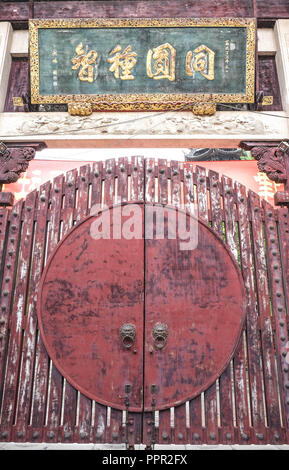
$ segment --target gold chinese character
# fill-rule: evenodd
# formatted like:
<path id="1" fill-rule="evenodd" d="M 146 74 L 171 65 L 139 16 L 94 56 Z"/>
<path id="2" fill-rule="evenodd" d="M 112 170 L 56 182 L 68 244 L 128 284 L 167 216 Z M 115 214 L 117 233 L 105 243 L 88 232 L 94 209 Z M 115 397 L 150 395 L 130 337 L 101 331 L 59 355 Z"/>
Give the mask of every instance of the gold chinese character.
<path id="1" fill-rule="evenodd" d="M 87 81 L 91 84 L 94 80 L 94 70 L 92 64 L 94 64 L 98 56 L 97 52 L 93 50 L 89 51 L 86 55 L 81 42 L 76 48 L 75 51 L 78 55 L 71 60 L 74 65 L 72 66 L 72 70 L 76 70 L 80 68 L 78 75 L 79 81 Z"/>
<path id="2" fill-rule="evenodd" d="M 114 73 L 115 78 L 123 80 L 132 80 L 135 78 L 132 74 L 132 70 L 135 65 L 137 61 L 136 56 L 137 58 L 137 53 L 131 51 L 131 46 L 129 45 L 121 52 L 122 46 L 118 45 L 110 52 L 110 56 L 114 56 L 108 58 L 107 61 L 112 64 L 109 70 Z"/>
<path id="3" fill-rule="evenodd" d="M 195 72 L 200 72 L 202 76 L 209 80 L 214 80 L 214 59 L 215 53 L 205 45 L 201 45 L 193 51 L 188 51 L 186 58 L 186 71 L 187 75 L 195 77 Z"/>
<path id="4" fill-rule="evenodd" d="M 171 81 L 175 81 L 175 61 L 176 51 L 168 42 L 153 49 L 148 51 L 147 58 L 147 73 L 148 77 L 155 79 L 167 79 Z M 152 60 L 154 61 L 153 66 L 152 65 Z"/>

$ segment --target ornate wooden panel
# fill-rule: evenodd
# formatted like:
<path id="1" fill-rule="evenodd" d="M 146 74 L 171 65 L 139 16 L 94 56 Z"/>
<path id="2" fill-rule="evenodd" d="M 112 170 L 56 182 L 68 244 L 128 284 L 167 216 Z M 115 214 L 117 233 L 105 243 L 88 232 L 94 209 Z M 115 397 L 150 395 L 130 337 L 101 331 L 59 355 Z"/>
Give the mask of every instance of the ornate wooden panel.
<path id="1" fill-rule="evenodd" d="M 288 208 L 276 209 L 240 184 L 199 166 L 171 161 L 135 157 L 99 162 L 73 170 L 45 184 L 9 209 L 3 207 L 0 212 L 1 311 L 0 318 L 0 337 L 1 409 L 0 440 L 6 442 L 124 442 L 129 446 L 142 442 L 149 446 L 155 444 L 288 443 L 289 391 L 288 368 L 289 358 L 287 298 L 288 292 Z M 95 241 L 88 236 L 89 221 L 98 219 L 90 210 L 97 204 L 110 208 L 136 206 L 147 211 L 149 207 L 178 209 L 197 222 L 199 240 L 195 250 L 179 250 L 179 240 L 168 237 L 169 217 L 165 217 L 165 238 L 156 240 L 142 237 L 129 242 L 121 237 Z M 207 365 L 208 373 L 202 376 L 199 370 Z"/>

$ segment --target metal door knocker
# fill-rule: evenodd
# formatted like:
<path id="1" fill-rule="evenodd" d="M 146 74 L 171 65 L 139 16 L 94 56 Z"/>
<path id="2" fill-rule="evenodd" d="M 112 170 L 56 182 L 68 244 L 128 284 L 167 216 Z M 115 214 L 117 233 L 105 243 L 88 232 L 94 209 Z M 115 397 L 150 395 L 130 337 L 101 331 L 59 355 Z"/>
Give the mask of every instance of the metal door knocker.
<path id="1" fill-rule="evenodd" d="M 154 326 L 152 331 L 152 335 L 154 339 L 154 343 L 157 349 L 163 349 L 166 344 L 167 340 L 168 332 L 168 327 L 166 324 L 158 322 Z"/>
<path id="2" fill-rule="evenodd" d="M 120 327 L 119 331 L 123 346 L 127 349 L 131 348 L 134 342 L 136 334 L 136 326 L 130 323 L 125 323 Z"/>

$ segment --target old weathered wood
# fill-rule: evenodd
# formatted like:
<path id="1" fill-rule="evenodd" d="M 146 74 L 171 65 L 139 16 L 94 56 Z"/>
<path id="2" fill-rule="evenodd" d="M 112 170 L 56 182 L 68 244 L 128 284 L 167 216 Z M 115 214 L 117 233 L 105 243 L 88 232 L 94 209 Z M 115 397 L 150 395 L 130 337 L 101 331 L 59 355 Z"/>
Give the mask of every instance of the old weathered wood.
<path id="1" fill-rule="evenodd" d="M 2 387 L 0 441 L 61 442 L 99 442 L 125 443 L 131 449 L 134 444 L 144 442 L 149 448 L 156 443 L 166 444 L 239 443 L 283 443 L 288 441 L 289 398 L 288 377 L 288 316 L 285 308 L 288 301 L 288 208 L 273 209 L 266 201 L 261 205 L 258 196 L 251 192 L 247 195 L 245 187 L 211 170 L 207 175 L 204 168 L 178 162 L 150 159 L 145 161 L 138 156 L 86 165 L 54 180 L 15 204 L 13 209 L 0 209 L 1 315 L 0 366 Z M 130 393 L 123 392 L 123 409 L 116 409 L 97 402 L 69 382 L 57 368 L 45 349 L 37 320 L 36 306 L 42 272 L 58 243 L 88 216 L 94 204 L 106 205 L 123 204 L 144 200 L 148 203 L 187 209 L 193 214 L 198 206 L 199 217 L 227 246 L 242 272 L 247 294 L 247 318 L 232 358 L 216 380 L 195 397 L 157 409 L 163 392 L 156 382 L 156 388 L 151 388 L 150 367 L 144 366 L 145 374 L 143 378 L 145 412 L 130 411 Z M 149 307 L 150 301 L 149 294 L 156 286 L 150 285 L 145 298 L 143 323 L 147 324 L 144 349 L 152 342 Z M 149 257 L 151 249 L 147 243 L 143 250 L 146 255 L 146 276 L 154 263 Z M 161 319 L 162 307 L 158 301 L 158 314 Z"/>
<path id="2" fill-rule="evenodd" d="M 213 0 L 207 0 L 201 4 L 191 1 L 185 3 L 181 1 L 172 3 L 168 1 L 137 1 L 129 0 L 118 2 L 120 1 L 76 1 L 72 2 L 66 1 L 34 1 L 34 18 L 98 17 L 199 17 L 204 17 L 208 16 L 208 11 L 214 11 L 214 16 L 235 17 L 255 17 L 268 19 L 285 18 L 289 18 L 289 8 L 286 0 L 282 0 L 264 1 L 260 0 L 254 1 L 241 0 L 232 2 L 220 1 L 216 4 Z M 18 2 L 7 2 L 3 3 L 0 11 L 0 19 L 5 21 L 20 22 L 27 20 L 32 13 L 29 8 L 28 2 L 16 1 Z"/>
<path id="3" fill-rule="evenodd" d="M 278 390 L 274 352 L 273 335 L 271 321 L 270 302 L 267 267 L 266 262 L 265 245 L 262 222 L 260 211 L 261 211 L 259 198 L 250 193 L 250 203 L 252 222 L 252 232 L 255 248 L 254 252 L 255 256 L 256 282 L 258 294 L 258 303 L 259 319 L 261 330 L 261 338 L 262 356 L 263 362 L 262 366 L 264 377 L 264 397 L 266 409 L 266 415 L 269 431 L 274 435 L 280 427 L 280 417 L 278 401 Z M 271 232 L 273 225 L 272 218 L 270 224 Z"/>
<path id="4" fill-rule="evenodd" d="M 27 57 L 23 58 L 19 58 L 13 57 L 12 61 L 9 80 L 9 87 L 6 99 L 4 108 L 4 112 L 23 112 L 28 109 L 25 109 L 24 96 L 27 100 L 29 89 L 29 66 Z M 14 103 L 13 98 L 22 98 L 23 104 L 22 106 L 16 105 Z"/>

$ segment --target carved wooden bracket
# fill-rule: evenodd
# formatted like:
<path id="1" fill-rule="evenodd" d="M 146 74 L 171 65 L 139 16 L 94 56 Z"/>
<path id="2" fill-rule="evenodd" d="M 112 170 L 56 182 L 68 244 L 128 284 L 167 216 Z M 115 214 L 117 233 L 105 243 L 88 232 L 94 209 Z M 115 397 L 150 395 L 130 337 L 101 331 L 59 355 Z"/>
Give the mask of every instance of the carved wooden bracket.
<path id="1" fill-rule="evenodd" d="M 284 153 L 277 147 L 253 147 L 251 151 L 252 155 L 257 161 L 257 165 L 259 170 L 267 174 L 268 178 L 277 183 L 285 183 L 288 177 L 286 171 L 286 167 L 284 159 Z"/>
<path id="2" fill-rule="evenodd" d="M 42 143 L 22 144 L 8 144 L 0 143 L 0 185 L 14 183 L 18 180 L 22 173 L 26 171 L 29 165 L 29 163 L 35 156 L 36 150 L 40 150 L 46 147 L 46 145 Z"/>
<path id="3" fill-rule="evenodd" d="M 276 205 L 289 205 L 289 145 L 286 141 L 282 141 L 278 146 L 276 142 L 259 143 L 257 142 L 243 142 L 240 146 L 246 150 L 250 150 L 253 156 L 257 161 L 257 165 L 259 170 L 267 175 L 269 179 L 277 183 L 284 183 L 284 187 L 285 191 L 277 191 L 273 198 Z"/>
<path id="4" fill-rule="evenodd" d="M 19 148 L 7 148 L 4 153 L 0 155 L 0 184 L 4 184 L 15 183 L 19 178 L 21 174 L 27 170 L 29 163 L 35 156 L 35 149 L 31 147 L 27 147 Z"/>

